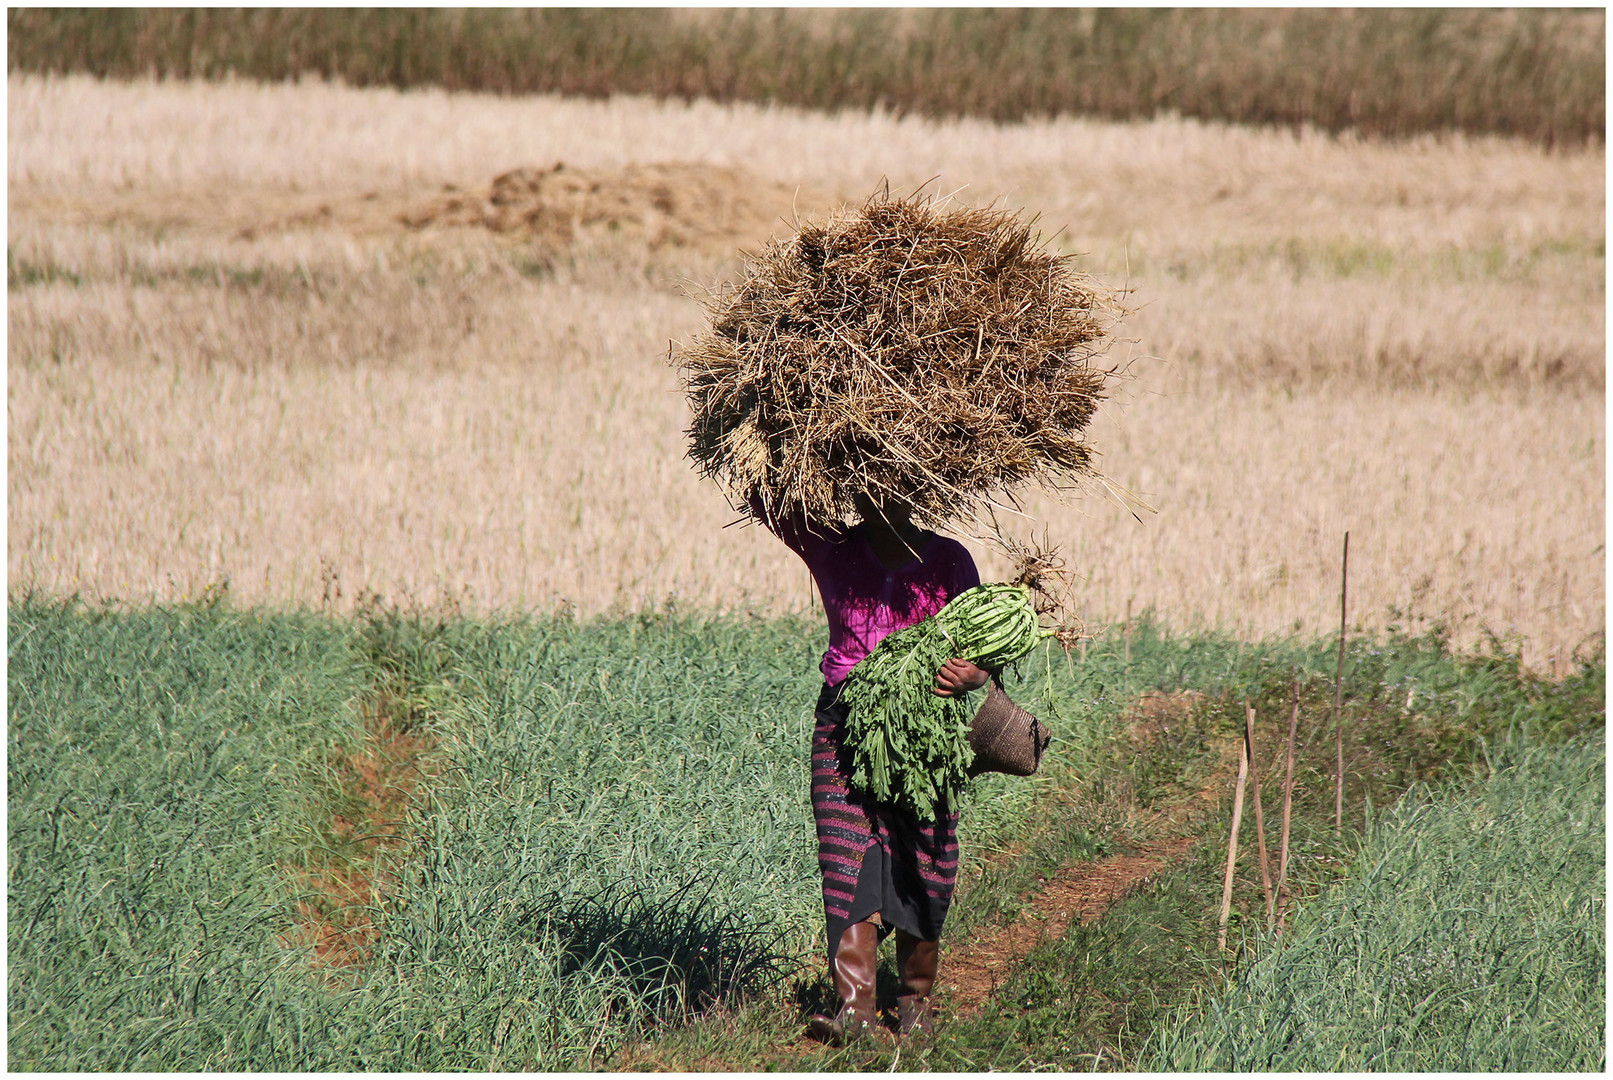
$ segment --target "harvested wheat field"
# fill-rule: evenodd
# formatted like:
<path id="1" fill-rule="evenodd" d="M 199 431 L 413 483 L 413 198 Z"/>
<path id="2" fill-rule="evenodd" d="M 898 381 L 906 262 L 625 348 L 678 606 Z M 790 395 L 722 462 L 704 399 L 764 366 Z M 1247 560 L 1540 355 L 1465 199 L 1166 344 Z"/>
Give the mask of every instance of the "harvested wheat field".
<path id="1" fill-rule="evenodd" d="M 1255 637 L 1336 626 L 1340 543 L 1349 530 L 1352 624 L 1365 628 L 1445 622 L 1460 644 L 1510 638 L 1543 671 L 1602 641 L 1605 623 L 1605 163 L 1602 149 L 1547 152 L 1510 140 L 1449 138 L 1387 143 L 1168 120 L 1126 125 L 1067 120 L 1012 125 L 617 99 L 609 103 L 300 85 L 132 83 L 13 76 L 8 84 L 9 588 L 133 601 L 193 599 L 226 583 L 237 603 L 350 607 L 368 595 L 484 610 L 571 605 L 584 613 L 663 604 L 787 611 L 812 605 L 809 577 L 792 554 L 755 528 L 722 528 L 739 517 L 683 458 L 688 415 L 668 353 L 703 327 L 702 290 L 738 273 L 738 254 L 881 185 L 1030 210 L 1078 269 L 1130 290 L 1114 358 L 1127 372 L 1086 430 L 1101 472 L 1136 498 L 1031 499 L 1026 508 L 1081 578 L 1077 608 L 1092 630 L 1150 608 L 1171 627 L 1216 626 Z M 1007 561 L 970 540 L 988 576 Z"/>

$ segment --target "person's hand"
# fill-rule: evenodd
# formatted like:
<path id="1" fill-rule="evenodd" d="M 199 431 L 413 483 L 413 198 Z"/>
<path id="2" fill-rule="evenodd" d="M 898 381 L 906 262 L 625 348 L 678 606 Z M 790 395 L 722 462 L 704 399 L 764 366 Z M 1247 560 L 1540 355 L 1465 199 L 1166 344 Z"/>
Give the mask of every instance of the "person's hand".
<path id="1" fill-rule="evenodd" d="M 933 691 L 936 695 L 944 697 L 960 696 L 964 693 L 984 687 L 989 678 L 989 672 L 964 659 L 954 658 L 949 660 L 938 670 Z"/>

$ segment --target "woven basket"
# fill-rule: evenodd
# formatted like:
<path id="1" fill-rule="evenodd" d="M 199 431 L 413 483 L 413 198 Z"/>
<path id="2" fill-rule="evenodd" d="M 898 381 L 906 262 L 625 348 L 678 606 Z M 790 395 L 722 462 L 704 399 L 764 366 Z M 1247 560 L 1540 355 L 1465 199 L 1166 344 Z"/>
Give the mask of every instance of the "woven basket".
<path id="1" fill-rule="evenodd" d="M 1012 701 L 995 678 L 987 696 L 971 722 L 969 740 L 975 759 L 967 771 L 971 777 L 984 772 L 997 772 L 1021 776 L 1031 775 L 1037 770 L 1043 753 L 1051 741 L 1051 733 L 1038 719 Z"/>

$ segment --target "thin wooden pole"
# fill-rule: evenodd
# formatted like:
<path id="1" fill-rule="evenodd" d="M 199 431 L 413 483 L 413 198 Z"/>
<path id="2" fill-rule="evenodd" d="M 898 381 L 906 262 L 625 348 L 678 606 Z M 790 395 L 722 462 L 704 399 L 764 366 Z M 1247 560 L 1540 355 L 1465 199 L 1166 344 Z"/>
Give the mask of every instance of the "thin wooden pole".
<path id="1" fill-rule="evenodd" d="M 1128 597 L 1126 612 L 1126 618 L 1124 638 L 1124 670 L 1129 671 L 1129 667 L 1131 656 L 1132 616 L 1132 598 Z"/>
<path id="2" fill-rule="evenodd" d="M 1341 580 L 1341 615 L 1338 657 L 1335 686 L 1334 715 L 1336 736 L 1335 833 L 1342 833 L 1342 819 L 1344 780 L 1341 698 L 1342 676 L 1345 647 L 1347 599 L 1349 532 L 1344 534 Z"/>
<path id="3" fill-rule="evenodd" d="M 1275 901 L 1263 822 L 1262 800 L 1257 765 L 1258 760 L 1253 731 L 1256 712 L 1246 700 L 1245 753 L 1249 763 L 1249 776 L 1255 808 L 1257 840 L 1268 927 L 1272 925 L 1275 915 Z"/>
<path id="4" fill-rule="evenodd" d="M 1288 898 L 1287 881 L 1295 751 L 1299 705 L 1298 684 L 1296 680 L 1293 689 L 1284 789 L 1284 801 L 1281 834 L 1278 877 L 1277 932 L 1281 933 L 1284 923 Z"/>
<path id="5" fill-rule="evenodd" d="M 1239 770 L 1236 781 L 1234 807 L 1230 833 L 1219 923 L 1218 947 L 1223 950 L 1226 946 L 1227 926 L 1229 918 L 1234 875 L 1248 766 L 1247 745 L 1241 748 Z"/>

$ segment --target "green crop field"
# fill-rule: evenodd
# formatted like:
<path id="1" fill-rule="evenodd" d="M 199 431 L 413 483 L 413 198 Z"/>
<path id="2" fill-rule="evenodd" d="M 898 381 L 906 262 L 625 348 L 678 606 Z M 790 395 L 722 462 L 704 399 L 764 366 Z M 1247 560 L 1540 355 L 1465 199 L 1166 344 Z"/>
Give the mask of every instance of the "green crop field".
<path id="1" fill-rule="evenodd" d="M 420 1070 L 608 1067 L 658 1045 L 671 1067 L 692 1068 L 713 1051 L 759 1068 L 794 1032 L 779 1006 L 813 993 L 820 915 L 806 782 L 806 744 L 820 628 L 800 621 L 661 613 L 599 620 L 430 618 L 377 610 L 345 619 L 202 606 L 114 613 L 14 596 L 9 610 L 9 1060 L 16 1069 Z M 1435 641 L 1395 639 L 1352 646 L 1346 691 L 1352 707 L 1350 837 L 1327 829 L 1329 740 L 1311 739 L 1300 761 L 1302 893 L 1325 897 L 1296 924 L 1292 956 L 1327 980 L 1317 950 L 1367 965 L 1394 942 L 1326 934 L 1340 919 L 1380 920 L 1385 837 L 1414 826 L 1425 848 L 1492 805 L 1533 807 L 1513 835 L 1536 855 L 1473 878 L 1486 912 L 1543 907 L 1522 961 L 1567 964 L 1562 996 L 1518 994 L 1537 969 L 1514 971 L 1506 1009 L 1545 1011 L 1505 1064 L 1586 1063 L 1587 1024 L 1557 1022 L 1601 997 L 1601 938 L 1584 927 L 1586 904 L 1600 905 L 1602 872 L 1549 884 L 1540 875 L 1602 844 L 1600 745 L 1601 661 L 1561 683 L 1542 683 L 1505 659 L 1456 659 Z M 1308 716 L 1326 715 L 1328 643 L 1247 645 L 1220 636 L 1166 637 L 1140 621 L 1131 635 L 1079 658 L 1033 653 L 1010 684 L 1055 723 L 1053 767 L 1031 782 L 994 776 L 970 789 L 966 809 L 959 932 L 1001 923 L 1047 863 L 1125 849 L 1143 838 L 1137 815 L 1204 781 L 1246 698 L 1274 716 L 1297 679 Z M 1148 925 L 1176 925 L 1192 944 L 1152 958 L 1130 934 L 1123 903 L 1100 949 L 1084 925 L 1023 971 L 981 1018 L 951 1025 L 926 1062 L 944 1068 L 1092 1064 L 1076 1030 L 1135 1066 L 1144 1035 L 1173 1023 L 1170 1047 L 1216 1046 L 1216 1023 L 1175 1016 L 1213 988 L 1202 931 L 1213 928 L 1214 829 L 1226 827 L 1222 806 L 1199 851 L 1143 897 Z M 337 762 L 375 737 L 362 720 L 374 708 L 436 749 L 394 842 L 368 857 L 333 836 L 329 821 L 348 798 Z M 357 965 L 320 964 L 305 933 L 309 869 L 345 859 L 374 878 L 365 913 L 376 931 Z M 1569 746 L 1460 801 L 1419 805 L 1374 834 L 1342 893 L 1324 891 L 1352 854 L 1368 801 L 1384 807 L 1417 776 L 1450 782 L 1486 772 L 1485 745 L 1507 734 L 1530 744 Z M 1190 721 L 1139 757 L 1124 722 L 1139 694 L 1195 690 Z M 1100 971 L 1149 979 L 1155 1000 L 1051 1023 Z M 1453 921 L 1417 973 L 1418 985 L 1491 962 Z M 1434 1039 L 1392 1059 L 1440 1069 L 1468 1059 Z M 807 1067 L 893 1065 L 888 1048 L 868 1059 L 825 1051 Z M 1246 882 L 1237 895 L 1240 921 L 1260 905 Z M 1427 868 L 1442 883 L 1462 864 L 1446 859 Z M 1445 1011 L 1488 1005 L 1467 989 Z M 1259 1027 L 1232 1003 L 1212 1015 Z M 1074 809 L 1051 796 L 1071 789 L 1089 799 Z M 1268 978 L 1269 957 L 1246 969 L 1245 980 Z M 1545 842 L 1565 819 L 1579 830 Z"/>
<path id="2" fill-rule="evenodd" d="M 358 660 L 341 628 L 308 619 L 197 611 L 112 617 L 13 599 L 8 619 L 8 961 L 8 1049 L 11 1068 L 56 1070 L 202 1068 L 287 1060 L 276 1049 L 312 1019 L 303 966 L 279 942 L 296 915 L 290 874 L 319 809 L 327 758 L 355 733 L 351 705 L 361 688 Z"/>
<path id="3" fill-rule="evenodd" d="M 353 624 L 206 608 L 113 615 L 20 599 L 10 609 L 11 1063 L 49 1069 L 554 1068 L 592 1060 L 649 1020 L 789 974 L 815 933 L 819 903 L 806 788 L 806 736 L 816 684 L 814 634 L 797 621 L 752 623 L 656 617 L 582 624 L 561 620 L 491 625 L 378 618 Z M 287 937 L 296 917 L 295 869 L 318 858 L 322 815 L 341 797 L 329 763 L 335 751 L 365 738 L 356 718 L 366 676 L 388 691 L 403 720 L 428 728 L 450 763 L 415 811 L 411 844 L 399 852 L 375 950 L 353 985 L 334 990 Z M 1023 810 L 1030 788 L 998 781 L 975 806 L 977 831 Z"/>
<path id="4" fill-rule="evenodd" d="M 1235 986 L 1163 1030 L 1147 1068 L 1158 1071 L 1600 1071 L 1605 1068 L 1606 936 L 1605 738 L 1600 734 L 1559 747 L 1496 747 L 1492 775 L 1472 787 L 1409 795 L 1381 820 L 1348 877 L 1296 921 L 1289 938 L 1239 974 Z"/>

